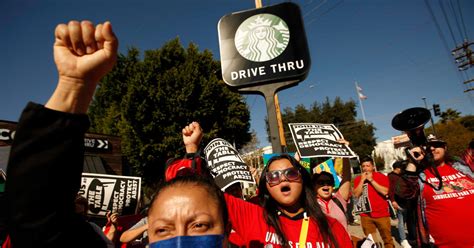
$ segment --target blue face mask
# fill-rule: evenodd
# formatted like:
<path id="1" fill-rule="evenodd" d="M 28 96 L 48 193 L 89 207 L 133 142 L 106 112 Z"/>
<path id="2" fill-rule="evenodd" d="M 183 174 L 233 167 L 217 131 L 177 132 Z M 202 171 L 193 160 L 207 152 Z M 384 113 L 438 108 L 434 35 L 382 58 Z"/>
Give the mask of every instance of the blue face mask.
<path id="1" fill-rule="evenodd" d="M 186 248 L 190 247 L 197 248 L 222 248 L 223 238 L 224 240 L 224 235 L 202 235 L 198 236 L 177 236 L 173 238 L 165 240 L 158 241 L 150 244 L 148 248 Z"/>

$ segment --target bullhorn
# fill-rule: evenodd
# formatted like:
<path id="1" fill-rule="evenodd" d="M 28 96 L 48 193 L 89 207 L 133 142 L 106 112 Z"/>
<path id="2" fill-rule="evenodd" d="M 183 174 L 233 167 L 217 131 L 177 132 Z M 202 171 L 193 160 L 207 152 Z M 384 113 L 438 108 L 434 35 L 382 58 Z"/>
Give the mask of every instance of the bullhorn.
<path id="1" fill-rule="evenodd" d="M 427 141 L 426 137 L 424 133 L 424 125 L 430 120 L 431 114 L 429 110 L 425 108 L 419 107 L 415 107 L 404 110 L 393 117 L 392 122 L 392 127 L 397 130 L 405 132 L 408 136 L 411 142 L 415 146 L 419 146 L 426 145 Z"/>

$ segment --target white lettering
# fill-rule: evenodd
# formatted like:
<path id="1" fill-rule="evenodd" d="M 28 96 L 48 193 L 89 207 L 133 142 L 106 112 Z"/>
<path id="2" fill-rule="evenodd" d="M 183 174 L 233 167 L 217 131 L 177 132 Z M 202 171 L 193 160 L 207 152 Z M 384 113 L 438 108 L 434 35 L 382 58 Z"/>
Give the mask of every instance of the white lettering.
<path id="1" fill-rule="evenodd" d="M 0 129 L 0 140 L 13 140 L 14 138 L 15 131 L 12 131 L 8 129 Z"/>
<path id="2" fill-rule="evenodd" d="M 265 66 L 259 66 L 261 67 L 256 67 L 237 71 L 232 71 L 231 74 L 231 80 L 241 79 L 253 77 L 257 76 L 266 75 L 265 68 Z"/>

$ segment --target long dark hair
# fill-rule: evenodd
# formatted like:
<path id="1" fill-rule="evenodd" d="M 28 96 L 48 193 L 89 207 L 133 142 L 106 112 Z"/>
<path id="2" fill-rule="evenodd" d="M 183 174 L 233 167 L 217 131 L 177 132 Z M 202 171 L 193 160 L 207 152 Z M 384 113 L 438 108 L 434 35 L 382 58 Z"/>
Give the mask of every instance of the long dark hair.
<path id="1" fill-rule="evenodd" d="M 339 247 L 334 236 L 330 231 L 329 225 L 326 216 L 322 211 L 316 199 L 316 194 L 312 188 L 311 177 L 304 167 L 289 154 L 282 154 L 273 157 L 268 161 L 267 166 L 263 169 L 259 183 L 259 196 L 261 204 L 264 209 L 264 215 L 266 223 L 274 228 L 277 234 L 281 239 L 283 248 L 284 247 L 288 246 L 288 241 L 284 233 L 283 233 L 278 214 L 279 208 L 279 204 L 273 198 L 268 191 L 266 185 L 266 178 L 265 174 L 267 173 L 271 163 L 277 160 L 285 159 L 289 160 L 293 167 L 297 168 L 302 177 L 302 183 L 303 185 L 302 194 L 299 199 L 301 205 L 307 213 L 310 218 L 315 221 L 317 225 L 325 243 L 329 244 L 333 247 Z"/>

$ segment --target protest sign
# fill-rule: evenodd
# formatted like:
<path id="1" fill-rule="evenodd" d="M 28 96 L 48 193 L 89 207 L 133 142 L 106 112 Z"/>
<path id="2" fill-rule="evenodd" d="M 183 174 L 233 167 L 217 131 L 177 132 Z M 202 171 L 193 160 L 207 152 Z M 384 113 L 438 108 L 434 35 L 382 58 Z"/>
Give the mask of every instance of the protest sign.
<path id="1" fill-rule="evenodd" d="M 368 186 L 365 182 L 363 185 L 363 191 L 361 195 L 358 199 L 356 204 L 354 204 L 354 213 L 357 214 L 365 213 L 369 213 L 372 211 L 368 195 Z"/>
<path id="2" fill-rule="evenodd" d="M 128 215 L 136 213 L 140 198 L 141 184 L 141 178 L 139 177 L 124 176 L 88 173 L 83 173 L 82 176 L 79 194 L 83 195 L 88 201 L 89 211 L 88 209 L 88 214 L 94 216 L 105 216 L 108 210 L 121 215 Z"/>
<path id="3" fill-rule="evenodd" d="M 217 185 L 223 190 L 234 183 L 239 182 L 255 183 L 248 167 L 240 156 L 237 150 L 228 142 L 223 139 L 217 138 L 209 143 L 204 149 L 204 153 L 208 162 L 208 167 L 212 174 Z"/>
<path id="4" fill-rule="evenodd" d="M 332 124 L 306 123 L 288 123 L 292 136 L 294 142 L 298 151 L 302 158 L 305 157 L 355 157 L 354 152 L 346 145 L 340 143 L 336 140 L 343 139 L 343 136 L 337 128 Z"/>

